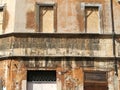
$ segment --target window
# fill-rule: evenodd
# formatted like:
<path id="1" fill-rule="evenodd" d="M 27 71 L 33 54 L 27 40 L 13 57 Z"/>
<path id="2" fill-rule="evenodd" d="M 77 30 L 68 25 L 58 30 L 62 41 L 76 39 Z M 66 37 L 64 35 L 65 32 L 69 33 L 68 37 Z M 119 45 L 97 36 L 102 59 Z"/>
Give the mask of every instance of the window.
<path id="1" fill-rule="evenodd" d="M 84 71 L 84 90 L 109 90 L 108 89 L 107 77 L 108 79 L 107 75 L 107 72 L 103 71 Z M 98 88 L 99 88 L 100 89 L 98 89 Z"/>
<path id="2" fill-rule="evenodd" d="M 93 81 L 104 82 L 102 81 L 106 82 L 107 80 L 107 73 L 103 71 L 85 71 L 84 78 L 85 81 L 90 82 L 88 81 Z"/>
<path id="3" fill-rule="evenodd" d="M 86 3 L 82 3 L 81 5 L 81 9 L 84 14 L 84 25 L 85 33 L 101 33 L 102 31 L 102 27 L 101 20 L 102 22 L 101 15 L 101 4 L 91 4 L 87 3 L 86 5 Z"/>
<path id="4" fill-rule="evenodd" d="M 36 15 L 37 13 L 36 18 L 38 29 L 37 31 L 39 32 L 48 33 L 52 33 L 56 31 L 56 9 L 55 4 L 36 4 L 37 9 L 36 13 Z"/>
<path id="5" fill-rule="evenodd" d="M 85 7 L 85 26 L 86 32 L 91 33 L 98 33 L 100 28 L 99 17 L 98 7 Z"/>
<path id="6" fill-rule="evenodd" d="M 4 6 L 0 7 L 0 34 L 4 33 L 3 32 L 3 7 Z"/>

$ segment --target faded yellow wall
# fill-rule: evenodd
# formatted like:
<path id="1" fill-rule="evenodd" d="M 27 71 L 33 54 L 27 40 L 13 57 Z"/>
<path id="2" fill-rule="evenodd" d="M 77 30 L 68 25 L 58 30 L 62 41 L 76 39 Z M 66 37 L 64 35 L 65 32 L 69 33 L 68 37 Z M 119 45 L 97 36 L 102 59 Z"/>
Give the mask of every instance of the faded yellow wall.
<path id="1" fill-rule="evenodd" d="M 6 33 L 15 31 L 16 32 L 35 32 L 36 28 L 37 28 L 35 24 L 35 4 L 36 2 L 41 3 L 57 3 L 57 32 L 62 33 L 70 33 L 74 32 L 75 33 L 84 32 L 84 15 L 82 11 L 81 10 L 81 3 L 92 3 L 101 4 L 102 6 L 102 16 L 101 20 L 102 24 L 102 32 L 105 33 L 110 33 L 112 32 L 111 27 L 111 23 L 110 0 L 21 0 L 11 1 L 8 0 L 4 3 L 6 3 L 6 9 L 8 13 L 7 13 L 9 18 L 8 23 L 8 25 L 6 25 L 5 32 Z M 116 33 L 119 33 L 119 29 L 120 25 L 119 24 L 120 15 L 119 8 L 120 10 L 120 5 L 116 0 L 112 0 L 114 1 L 114 17 L 115 27 Z M 27 27 L 28 21 L 29 21 L 31 25 Z M 28 15 L 29 12 L 31 12 L 33 13 Z M 30 17 L 31 16 L 33 17 Z"/>
<path id="2" fill-rule="evenodd" d="M 100 33 L 100 21 L 99 12 L 98 8 L 86 8 L 85 11 L 85 31 L 88 33 Z"/>
<path id="3" fill-rule="evenodd" d="M 42 26 L 42 30 L 39 30 L 45 33 L 53 33 L 54 32 L 54 12 L 52 8 L 51 10 L 47 10 L 47 11 L 46 10 L 43 10 L 43 13 L 45 13 L 42 18 L 43 18 L 42 25 L 44 25 Z M 46 12 L 46 13 L 45 12 Z"/>
<path id="4" fill-rule="evenodd" d="M 5 23 L 4 32 L 6 33 L 13 32 L 14 31 L 15 19 L 15 7 L 16 1 L 15 0 L 11 0 L 10 2 L 10 0 L 6 0 L 5 5 L 5 16 L 4 20 L 5 18 Z"/>
<path id="5" fill-rule="evenodd" d="M 75 33 L 84 32 L 84 12 L 81 11 L 81 3 L 102 4 L 102 16 L 101 20 L 102 24 L 102 33 L 110 33 L 112 32 L 111 27 L 111 19 L 110 4 L 110 0 L 23 0 L 9 1 L 10 0 L 6 1 L 7 10 L 9 15 L 9 19 L 8 24 L 5 29 L 5 33 L 10 32 L 14 32 L 12 31 L 19 32 L 35 32 L 36 28 L 37 28 L 35 24 L 35 4 L 36 2 L 41 3 L 46 3 L 48 4 L 53 3 L 57 3 L 57 32 L 62 33 L 70 33 L 74 32 Z M 120 5 L 116 0 L 112 0 L 114 1 L 114 11 L 115 25 L 115 29 L 117 33 L 119 33 L 119 29 L 120 25 L 119 26 L 120 12 L 119 14 Z M 28 15 L 29 12 L 33 12 L 32 13 Z M 31 24 L 29 27 L 28 23 Z M 33 17 L 30 17 L 31 16 Z M 30 22 L 32 23 L 29 23 Z"/>

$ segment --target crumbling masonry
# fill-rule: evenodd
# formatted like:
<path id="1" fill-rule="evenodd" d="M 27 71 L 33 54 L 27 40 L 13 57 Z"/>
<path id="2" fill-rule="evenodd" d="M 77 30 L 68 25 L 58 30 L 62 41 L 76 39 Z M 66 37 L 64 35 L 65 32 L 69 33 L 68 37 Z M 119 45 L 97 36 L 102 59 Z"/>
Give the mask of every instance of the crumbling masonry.
<path id="1" fill-rule="evenodd" d="M 120 36 L 120 4 L 119 0 L 0 0 L 0 62 L 0 90 L 120 90 Z"/>

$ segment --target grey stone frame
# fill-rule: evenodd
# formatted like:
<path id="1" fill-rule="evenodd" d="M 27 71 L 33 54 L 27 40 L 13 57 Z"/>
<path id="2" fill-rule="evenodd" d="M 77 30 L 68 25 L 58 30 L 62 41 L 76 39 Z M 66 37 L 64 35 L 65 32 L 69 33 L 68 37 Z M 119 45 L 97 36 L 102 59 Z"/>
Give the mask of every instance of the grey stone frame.
<path id="1" fill-rule="evenodd" d="M 0 9 L 3 13 L 3 21 L 1 22 L 2 24 L 2 29 L 0 33 L 3 34 L 4 33 L 3 30 L 3 26 L 5 18 L 4 15 L 5 9 L 5 5 L 1 4 L 3 5 L 0 5 Z"/>
<path id="2" fill-rule="evenodd" d="M 40 19 L 39 15 L 40 17 L 39 12 L 41 6 L 45 6 L 45 7 L 49 6 L 53 7 L 54 15 L 54 32 L 57 32 L 57 4 L 55 3 L 40 3 L 36 2 L 35 7 L 36 11 L 35 16 L 36 14 L 35 19 L 36 23 L 38 26 L 38 30 L 35 31 L 40 32 L 42 32 L 43 33 L 41 29 L 40 31 L 40 20 L 38 19 Z"/>
<path id="3" fill-rule="evenodd" d="M 97 3 L 83 3 L 85 2 L 81 3 L 81 9 L 84 19 L 84 33 L 87 33 L 85 25 L 86 20 L 85 17 L 85 7 L 98 7 L 99 13 L 99 24 L 100 22 L 99 32 L 100 34 L 103 33 L 103 29 L 102 20 L 102 5 Z"/>

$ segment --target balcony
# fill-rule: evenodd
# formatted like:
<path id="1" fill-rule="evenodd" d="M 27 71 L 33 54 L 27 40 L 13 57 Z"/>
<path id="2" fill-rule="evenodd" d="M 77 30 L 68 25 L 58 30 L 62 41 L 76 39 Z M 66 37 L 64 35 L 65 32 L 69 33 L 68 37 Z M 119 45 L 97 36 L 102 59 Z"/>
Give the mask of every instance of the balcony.
<path id="1" fill-rule="evenodd" d="M 30 33 L 12 33 L 8 34 L 0 35 L 0 57 L 9 57 L 14 56 L 19 57 L 17 56 L 38 57 L 36 56 L 43 57 L 113 57 L 113 50 L 112 35 L 98 34 L 62 34 L 56 34 Z"/>

